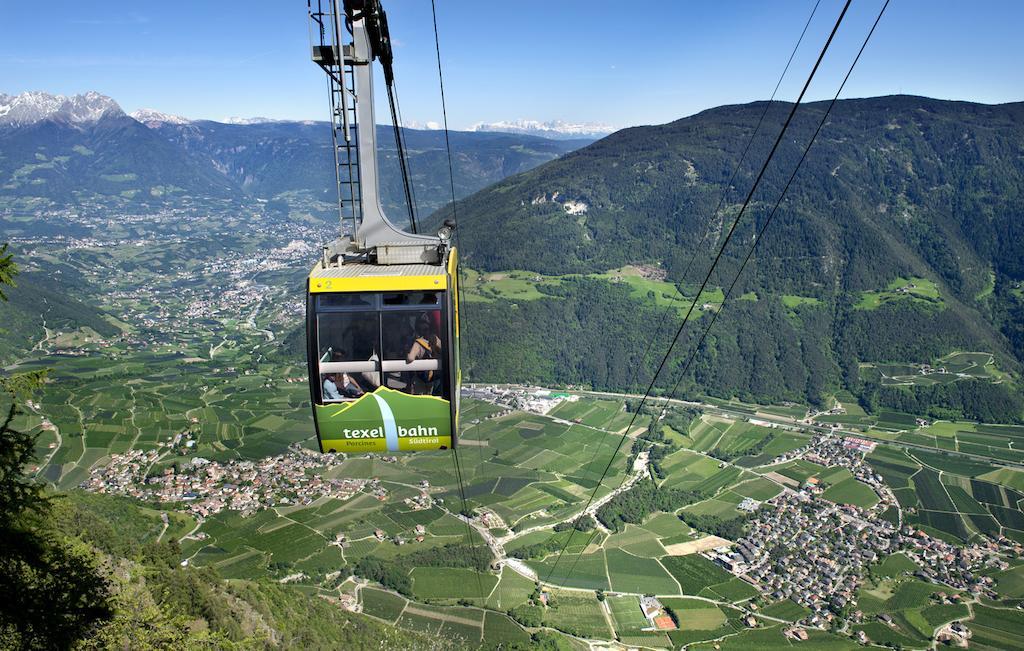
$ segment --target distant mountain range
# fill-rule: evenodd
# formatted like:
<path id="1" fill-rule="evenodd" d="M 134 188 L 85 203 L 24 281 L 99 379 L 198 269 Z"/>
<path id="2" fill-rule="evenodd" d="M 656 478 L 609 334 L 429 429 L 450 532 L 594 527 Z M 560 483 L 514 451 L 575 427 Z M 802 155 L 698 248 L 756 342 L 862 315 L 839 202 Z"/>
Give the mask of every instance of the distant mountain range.
<path id="1" fill-rule="evenodd" d="M 46 120 L 76 125 L 94 123 L 105 116 L 123 115 L 121 108 L 110 98 L 91 91 L 84 94 L 68 97 L 61 95 L 53 95 L 43 92 L 27 92 L 14 96 L 0 93 L 0 126 L 23 126 L 33 124 Z"/>
<path id="2" fill-rule="evenodd" d="M 229 122 L 195 120 L 145 109 L 127 115 L 113 99 L 94 92 L 68 97 L 35 92 L 0 96 L 0 198 L 41 199 L 44 204 L 73 205 L 97 201 L 139 206 L 181 203 L 182 197 L 239 201 L 252 197 L 270 200 L 287 193 L 330 204 L 335 201 L 333 159 L 327 122 L 232 118 Z M 512 174 L 532 168 L 592 141 L 588 138 L 554 140 L 521 134 L 482 132 L 452 132 L 456 193 L 460 198 Z M 425 216 L 450 200 L 444 136 L 438 131 L 405 129 L 418 210 Z M 378 125 L 382 155 L 382 189 L 386 208 L 399 219 L 406 214 L 392 127 Z"/>
<path id="3" fill-rule="evenodd" d="M 571 139 L 588 139 L 597 140 L 617 130 L 612 126 L 595 123 L 571 123 L 559 120 L 549 121 L 521 120 L 494 122 L 489 123 L 481 122 L 474 124 L 469 130 L 475 132 L 498 132 L 537 136 L 547 138 L 560 140 Z"/>

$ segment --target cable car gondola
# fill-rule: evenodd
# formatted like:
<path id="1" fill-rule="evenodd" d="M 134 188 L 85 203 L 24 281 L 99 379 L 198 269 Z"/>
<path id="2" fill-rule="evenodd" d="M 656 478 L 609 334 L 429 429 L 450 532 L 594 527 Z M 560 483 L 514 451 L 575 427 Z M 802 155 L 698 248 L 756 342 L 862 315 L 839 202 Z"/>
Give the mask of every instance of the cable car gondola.
<path id="1" fill-rule="evenodd" d="M 342 10 L 338 0 L 310 0 L 309 13 L 314 32 L 313 60 L 325 70 L 329 78 L 334 149 L 338 175 L 339 203 L 343 234 L 346 218 L 351 217 L 352 231 L 323 247 L 322 257 L 310 272 L 307 287 L 307 352 L 310 389 L 317 435 L 322 452 L 373 452 L 447 449 L 456 446 L 459 400 L 458 256 L 449 239 L 455 224 L 446 222 L 437 235 L 410 234 L 394 225 L 385 214 L 380 202 L 374 110 L 372 61 L 379 60 L 391 93 L 391 51 L 386 19 L 378 0 L 345 0 Z"/>

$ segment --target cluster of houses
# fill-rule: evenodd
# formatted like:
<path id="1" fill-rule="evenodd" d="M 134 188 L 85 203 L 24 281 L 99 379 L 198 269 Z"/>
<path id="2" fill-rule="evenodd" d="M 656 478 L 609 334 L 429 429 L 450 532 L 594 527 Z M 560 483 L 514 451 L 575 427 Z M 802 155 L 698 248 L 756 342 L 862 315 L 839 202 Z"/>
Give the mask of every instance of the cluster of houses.
<path id="1" fill-rule="evenodd" d="M 238 511 L 245 516 L 276 506 L 306 505 L 324 496 L 347 499 L 360 491 L 370 493 L 382 500 L 387 499 L 387 490 L 378 479 L 328 479 L 323 475 L 330 465 L 340 462 L 329 456 L 310 455 L 294 449 L 285 454 L 265 458 L 257 461 L 249 460 L 211 461 L 201 457 L 194 457 L 176 467 L 168 466 L 159 470 L 155 469 L 164 451 L 134 449 L 125 453 L 113 455 L 107 465 L 93 469 L 81 486 L 89 491 L 130 496 L 142 500 L 170 503 L 182 502 L 185 510 L 202 519 L 227 509 Z"/>
<path id="2" fill-rule="evenodd" d="M 755 585 L 760 591 L 774 599 L 789 599 L 812 610 L 805 624 L 818 627 L 853 609 L 853 621 L 857 621 L 857 590 L 869 567 L 895 552 L 905 552 L 917 565 L 915 577 L 974 595 L 997 598 L 987 570 L 1008 568 L 1004 555 L 1021 553 L 1021 544 L 1004 538 L 963 546 L 943 541 L 911 526 L 900 527 L 880 515 L 896 502 L 877 474 L 863 461 L 864 440 L 820 435 L 796 455 L 826 466 L 841 465 L 880 494 L 881 501 L 870 508 L 838 504 L 819 498 L 824 488 L 815 482 L 806 482 L 798 489 L 787 488 L 756 511 L 746 535 L 732 547 L 722 547 L 707 555 Z M 790 635 L 798 637 L 800 628 L 794 627 Z"/>
<path id="3" fill-rule="evenodd" d="M 838 611 L 855 602 L 859 579 L 867 567 L 899 548 L 893 539 L 896 527 L 885 520 L 863 518 L 862 510 L 852 506 L 840 506 L 814 497 L 807 491 L 786 491 L 767 502 L 767 507 L 759 510 L 746 537 L 739 540 L 729 566 L 732 571 L 743 574 L 763 592 L 775 599 L 790 599 L 818 613 Z"/>

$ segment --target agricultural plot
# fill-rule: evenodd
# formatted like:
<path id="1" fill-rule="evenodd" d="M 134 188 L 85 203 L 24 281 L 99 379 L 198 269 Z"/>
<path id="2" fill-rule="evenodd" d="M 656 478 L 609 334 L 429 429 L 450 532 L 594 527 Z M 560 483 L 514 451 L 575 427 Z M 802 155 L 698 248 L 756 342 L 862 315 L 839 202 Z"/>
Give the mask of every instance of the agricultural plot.
<path id="1" fill-rule="evenodd" d="M 692 423 L 688 435 L 691 442 L 688 447 L 697 451 L 706 452 L 714 448 L 727 430 L 733 425 L 733 421 L 718 417 L 704 415 Z"/>
<path id="2" fill-rule="evenodd" d="M 974 633 L 972 644 L 980 647 L 1001 648 L 1024 648 L 1024 613 L 1018 610 L 1000 609 L 980 605 L 974 607 L 974 616 L 969 625 Z"/>
<path id="3" fill-rule="evenodd" d="M 725 491 L 712 498 L 698 502 L 684 507 L 683 511 L 699 515 L 711 515 L 725 520 L 741 516 L 736 508 L 745 497 L 732 491 Z"/>
<path id="4" fill-rule="evenodd" d="M 911 488 L 911 477 L 917 473 L 921 468 L 920 464 L 905 454 L 901 449 L 879 445 L 866 459 L 869 465 L 881 476 L 889 487 L 894 489 Z"/>
<path id="5" fill-rule="evenodd" d="M 537 287 L 556 287 L 562 282 L 558 277 L 542 276 L 532 272 L 522 271 L 513 271 L 485 273 L 470 269 L 464 269 L 461 285 L 468 301 L 492 302 L 498 299 L 514 300 L 518 301 L 539 299 L 545 296 Z"/>
<path id="6" fill-rule="evenodd" d="M 705 600 L 669 597 L 661 599 L 664 606 L 673 612 L 679 624 L 681 631 L 716 631 L 727 624 L 727 615 L 717 606 Z"/>
<path id="7" fill-rule="evenodd" d="M 664 513 L 659 513 L 652 516 L 642 524 L 643 528 L 662 538 L 662 539 L 682 535 L 688 535 L 692 530 L 674 514 Z"/>
<path id="8" fill-rule="evenodd" d="M 605 554 L 607 561 L 607 568 L 612 590 L 620 592 L 664 594 L 678 594 L 680 589 L 676 582 L 656 559 L 636 557 L 620 549 L 606 549 Z"/>
<path id="9" fill-rule="evenodd" d="M 618 633 L 638 631 L 650 625 L 640 608 L 639 597 L 629 595 L 627 596 L 611 596 L 606 598 L 605 602 L 608 606 L 613 619 L 615 629 Z"/>
<path id="10" fill-rule="evenodd" d="M 918 427 L 914 416 L 893 412 L 881 412 L 877 426 L 884 429 L 874 429 L 868 432 L 871 437 L 906 442 L 914 445 L 935 448 L 937 452 L 915 451 L 914 456 L 924 455 L 930 459 L 926 463 L 940 469 L 971 475 L 981 474 L 992 469 L 985 462 L 948 455 L 943 452 L 961 452 L 996 460 L 1018 463 L 1024 462 L 1024 427 L 1008 425 L 994 425 L 964 422 L 937 421 L 925 427 Z"/>
<path id="11" fill-rule="evenodd" d="M 889 578 L 898 577 L 918 570 L 918 565 L 906 555 L 902 553 L 896 553 L 888 556 L 874 570 L 874 574 L 880 577 L 887 577 Z"/>
<path id="12" fill-rule="evenodd" d="M 484 645 L 495 646 L 513 644 L 528 644 L 531 636 L 518 624 L 505 615 L 491 611 L 485 613 L 483 639 Z"/>
<path id="13" fill-rule="evenodd" d="M 633 555 L 648 558 L 656 558 L 665 554 L 665 549 L 659 542 L 659 537 L 646 528 L 627 523 L 624 531 L 610 535 L 603 544 L 606 549 L 619 548 Z M 670 516 L 678 521 L 675 516 Z"/>
<path id="14" fill-rule="evenodd" d="M 413 594 L 419 599 L 435 599 L 448 600 L 467 599 L 479 601 L 482 594 L 486 598 L 498 582 L 498 577 L 493 574 L 466 569 L 449 567 L 418 567 L 413 569 Z"/>
<path id="15" fill-rule="evenodd" d="M 486 606 L 497 610 L 506 611 L 514 607 L 527 602 L 528 598 L 535 590 L 534 582 L 507 567 L 503 567 L 497 586 L 491 592 L 487 599 Z"/>
<path id="16" fill-rule="evenodd" d="M 841 504 L 850 504 L 864 508 L 868 508 L 878 503 L 879 497 L 868 485 L 851 477 L 829 487 L 823 494 L 822 498 Z"/>
<path id="17" fill-rule="evenodd" d="M 787 405 L 772 405 L 759 407 L 758 413 L 779 416 L 783 416 L 795 419 L 803 419 L 807 412 L 806 406 L 793 404 Z"/>
<path id="18" fill-rule="evenodd" d="M 907 577 L 883 580 L 877 586 L 861 589 L 859 601 L 862 610 L 870 616 L 880 613 L 887 613 L 893 620 L 892 626 L 886 626 L 876 622 L 854 626 L 855 630 L 864 630 L 873 642 L 917 647 L 924 646 L 931 638 L 936 627 L 949 621 L 966 615 L 966 607 L 957 605 L 943 605 L 933 601 L 930 596 L 936 592 L 936 585 Z M 898 559 L 895 563 L 905 565 L 906 561 Z"/>
<path id="19" fill-rule="evenodd" d="M 806 446 L 810 440 L 810 437 L 800 434 L 785 432 L 773 431 L 773 439 L 763 448 L 762 455 L 768 458 L 772 458 L 799 448 Z"/>
<path id="20" fill-rule="evenodd" d="M 767 438 L 773 436 L 773 430 L 770 428 L 737 421 L 724 432 L 714 449 L 723 454 L 727 455 L 740 456 Z"/>
<path id="21" fill-rule="evenodd" d="M 446 608 L 409 602 L 397 623 L 398 627 L 427 634 L 461 638 L 467 644 L 478 644 L 483 631 L 483 611 L 465 608 Z"/>
<path id="22" fill-rule="evenodd" d="M 684 595 L 698 595 L 706 589 L 725 584 L 734 578 L 731 574 L 713 562 L 697 554 L 682 556 L 669 556 L 660 560 L 664 567 L 680 585 Z"/>
<path id="23" fill-rule="evenodd" d="M 581 399 L 575 402 L 563 402 L 550 412 L 551 416 L 561 418 L 591 427 L 619 431 L 628 423 L 628 419 L 619 425 L 620 418 L 625 412 L 623 403 L 604 400 L 586 399 Z"/>
<path id="24" fill-rule="evenodd" d="M 943 304 L 938 288 L 934 282 L 928 279 L 918 277 L 904 278 L 900 277 L 892 281 L 883 289 L 876 291 L 863 291 L 854 309 L 871 310 L 876 309 L 884 304 L 896 301 L 919 301 L 931 304 L 939 305 Z"/>
<path id="25" fill-rule="evenodd" d="M 610 639 L 613 633 L 610 629 L 602 607 L 592 594 L 588 596 L 576 592 L 553 590 L 551 594 L 552 605 L 544 611 L 543 620 L 544 624 L 573 635 L 593 638 Z"/>
<path id="26" fill-rule="evenodd" d="M 808 615 L 810 611 L 806 608 L 789 599 L 785 599 L 774 603 L 760 610 L 760 614 L 792 622 L 798 621 Z"/>
<path id="27" fill-rule="evenodd" d="M 720 464 L 717 460 L 687 450 L 681 449 L 671 454 L 663 461 L 662 466 L 666 476 L 663 485 L 667 487 L 692 488 L 704 480 L 709 478 L 718 473 Z"/>
<path id="28" fill-rule="evenodd" d="M 999 593 L 1011 598 L 1020 598 L 1024 597 L 1024 565 L 1017 565 L 1006 570 L 994 573 L 990 576 L 996 581 Z"/>
<path id="29" fill-rule="evenodd" d="M 386 591 L 368 587 L 364 587 L 360 591 L 361 602 L 363 606 L 363 612 L 383 620 L 393 623 L 400 617 L 408 602 L 405 598 L 399 596 Z"/>
<path id="30" fill-rule="evenodd" d="M 754 478 L 753 474 L 742 470 L 733 466 L 726 466 L 719 469 L 712 475 L 704 479 L 693 486 L 694 490 L 701 491 L 707 494 L 713 494 L 748 478 Z"/>
<path id="31" fill-rule="evenodd" d="M 914 415 L 899 412 L 889 411 L 881 411 L 875 424 L 876 428 L 896 430 L 913 430 L 917 428 L 917 421 Z"/>
<path id="32" fill-rule="evenodd" d="M 718 584 L 709 587 L 700 595 L 735 603 L 743 601 L 759 596 L 761 594 L 752 585 L 734 576 L 728 581 Z"/>
<path id="33" fill-rule="evenodd" d="M 800 458 L 777 466 L 772 466 L 768 469 L 778 474 L 789 478 L 799 483 L 802 483 L 811 477 L 817 475 L 826 469 L 822 466 Z"/>
<path id="34" fill-rule="evenodd" d="M 1021 494 L 1011 488 L 982 480 L 981 475 L 1012 482 L 1015 477 L 1012 470 L 1000 471 L 975 461 L 939 453 L 913 451 L 913 458 L 904 451 L 880 445 L 866 460 L 891 488 L 903 508 L 914 508 L 918 512 L 906 518 L 908 522 L 923 527 L 934 535 L 954 542 L 969 540 L 976 532 L 991 536 L 1006 535 L 1015 538 L 1024 526 L 1024 514 L 1020 510 Z"/>
<path id="35" fill-rule="evenodd" d="M 610 589 L 604 551 L 600 549 L 597 553 L 583 554 L 571 554 L 567 552 L 556 562 L 556 558 L 550 558 L 544 561 L 529 561 L 530 567 L 536 571 L 539 576 L 556 585 L 593 590 L 600 589 L 606 590 Z"/>

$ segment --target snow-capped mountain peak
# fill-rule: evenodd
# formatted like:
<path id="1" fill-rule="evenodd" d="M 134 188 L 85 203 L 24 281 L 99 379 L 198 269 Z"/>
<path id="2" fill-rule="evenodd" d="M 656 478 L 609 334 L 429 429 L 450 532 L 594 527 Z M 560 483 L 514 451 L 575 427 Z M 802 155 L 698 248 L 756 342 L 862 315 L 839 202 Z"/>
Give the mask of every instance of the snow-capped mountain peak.
<path id="1" fill-rule="evenodd" d="M 234 125 L 252 125 L 273 123 L 282 122 L 283 120 L 261 117 L 228 117 L 222 120 L 222 123 Z"/>
<path id="2" fill-rule="evenodd" d="M 593 138 L 602 138 L 617 129 L 609 125 L 596 123 L 571 123 L 560 120 L 543 121 L 519 119 L 517 120 L 488 123 L 480 122 L 471 126 L 469 130 L 474 131 L 500 132 L 539 136 L 554 139 Z"/>
<path id="3" fill-rule="evenodd" d="M 94 123 L 106 115 L 124 115 L 119 105 L 111 98 L 94 91 L 72 96 L 54 95 L 46 92 L 30 91 L 15 96 L 0 94 L 0 125 L 24 126 L 45 120 L 60 121 L 74 125 Z"/>
<path id="4" fill-rule="evenodd" d="M 156 127 L 165 124 L 169 124 L 180 125 L 189 124 L 193 121 L 180 116 L 163 113 L 152 109 L 144 108 L 135 111 L 129 114 L 133 119 L 144 124 L 148 127 Z"/>

